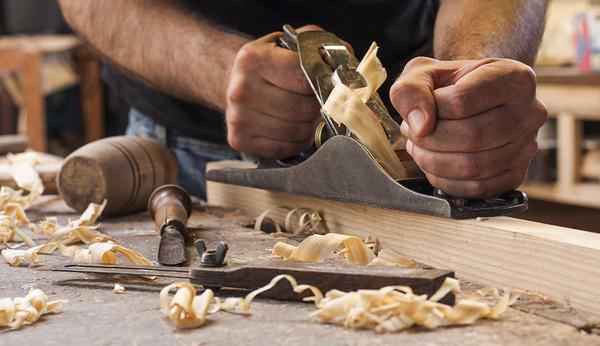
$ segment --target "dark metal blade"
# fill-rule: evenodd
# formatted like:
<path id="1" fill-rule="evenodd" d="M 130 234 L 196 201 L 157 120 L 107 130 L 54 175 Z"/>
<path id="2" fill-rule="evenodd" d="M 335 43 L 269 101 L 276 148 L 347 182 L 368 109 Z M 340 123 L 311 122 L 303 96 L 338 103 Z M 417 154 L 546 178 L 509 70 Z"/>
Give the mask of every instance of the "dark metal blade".
<path id="1" fill-rule="evenodd" d="M 179 265 L 185 263 L 187 259 L 185 245 L 185 240 L 182 234 L 175 227 L 167 227 L 162 234 L 160 241 L 158 253 L 158 262 L 163 265 Z"/>
<path id="2" fill-rule="evenodd" d="M 169 267 L 136 266 L 134 265 L 114 265 L 92 264 L 85 264 L 67 263 L 41 269 L 43 270 L 65 272 L 92 273 L 96 274 L 127 275 L 151 276 L 189 279 L 189 268 Z"/>

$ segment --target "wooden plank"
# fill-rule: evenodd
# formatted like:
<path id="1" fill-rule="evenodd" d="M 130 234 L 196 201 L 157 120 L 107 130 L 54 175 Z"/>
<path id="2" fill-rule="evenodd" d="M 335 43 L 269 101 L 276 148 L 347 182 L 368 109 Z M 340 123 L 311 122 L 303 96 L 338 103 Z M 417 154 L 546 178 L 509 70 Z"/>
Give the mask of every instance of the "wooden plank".
<path id="1" fill-rule="evenodd" d="M 207 186 L 208 202 L 213 205 L 236 208 L 252 216 L 274 206 L 309 207 L 319 210 L 326 221 L 327 229 L 332 232 L 361 236 L 376 235 L 383 246 L 393 249 L 415 260 L 438 268 L 454 270 L 459 277 L 499 287 L 509 287 L 539 292 L 558 301 L 569 300 L 571 306 L 600 317 L 600 297 L 597 293 L 600 280 L 600 234 L 592 233 L 505 217 L 492 218 L 484 221 L 448 219 L 293 195 L 208 181 Z M 217 163 L 208 165 L 210 170 L 219 167 Z M 274 215 L 280 222 L 283 215 Z"/>

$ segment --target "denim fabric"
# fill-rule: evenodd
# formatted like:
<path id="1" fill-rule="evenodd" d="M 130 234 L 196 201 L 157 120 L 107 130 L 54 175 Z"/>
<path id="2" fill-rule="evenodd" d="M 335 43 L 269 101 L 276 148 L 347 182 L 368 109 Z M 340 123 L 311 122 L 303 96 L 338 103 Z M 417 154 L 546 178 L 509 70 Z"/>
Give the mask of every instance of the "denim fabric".
<path id="1" fill-rule="evenodd" d="M 211 161 L 228 160 L 237 160 L 241 157 L 234 151 L 225 145 L 208 142 L 181 135 L 177 131 L 166 128 L 156 123 L 149 117 L 132 108 L 129 113 L 129 123 L 125 134 L 129 135 L 150 138 L 154 139 L 168 146 L 176 155 L 179 165 L 179 174 L 176 182 L 183 187 L 191 194 L 206 199 L 205 176 L 206 164 Z"/>

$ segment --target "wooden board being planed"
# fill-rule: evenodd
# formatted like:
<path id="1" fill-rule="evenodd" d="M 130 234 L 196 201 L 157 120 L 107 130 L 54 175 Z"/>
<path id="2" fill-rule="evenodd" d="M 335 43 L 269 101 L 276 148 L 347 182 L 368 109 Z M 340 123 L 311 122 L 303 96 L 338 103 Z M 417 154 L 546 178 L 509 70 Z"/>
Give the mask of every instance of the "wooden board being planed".
<path id="1" fill-rule="evenodd" d="M 397 251 L 417 261 L 442 269 L 454 270 L 459 277 L 502 288 L 508 287 L 538 292 L 560 302 L 566 300 L 575 308 L 600 317 L 600 296 L 597 292 L 600 278 L 600 234 L 505 217 L 496 217 L 482 221 L 472 220 L 456 220 L 307 197 L 207 181 L 208 204 L 240 209 L 251 216 L 256 216 L 263 211 L 274 206 L 309 207 L 320 211 L 325 220 L 328 231 L 365 237 L 370 234 L 376 236 L 384 246 Z M 232 167 L 232 162 L 209 164 L 208 169 Z M 283 213 L 273 216 L 282 222 Z"/>

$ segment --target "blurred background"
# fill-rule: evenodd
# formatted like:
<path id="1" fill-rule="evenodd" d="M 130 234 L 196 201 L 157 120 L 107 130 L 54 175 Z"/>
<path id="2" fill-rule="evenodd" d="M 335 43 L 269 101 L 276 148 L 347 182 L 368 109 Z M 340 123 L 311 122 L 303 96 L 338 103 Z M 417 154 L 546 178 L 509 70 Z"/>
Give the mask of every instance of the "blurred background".
<path id="1" fill-rule="evenodd" d="M 32 149 L 64 157 L 85 143 L 107 136 L 123 134 L 126 124 L 127 105 L 103 83 L 101 77 L 101 61 L 73 35 L 63 20 L 55 0 L 0 0 L 0 135 L 11 135 L 0 137 L 0 155 L 26 143 Z M 517 217 L 594 231 L 600 231 L 600 0 L 551 0 L 545 34 L 535 67 L 538 77 L 538 95 L 549 107 L 551 117 L 539 135 L 540 149 L 532 164 L 526 183 L 520 188 L 531 197 L 530 211 Z"/>

